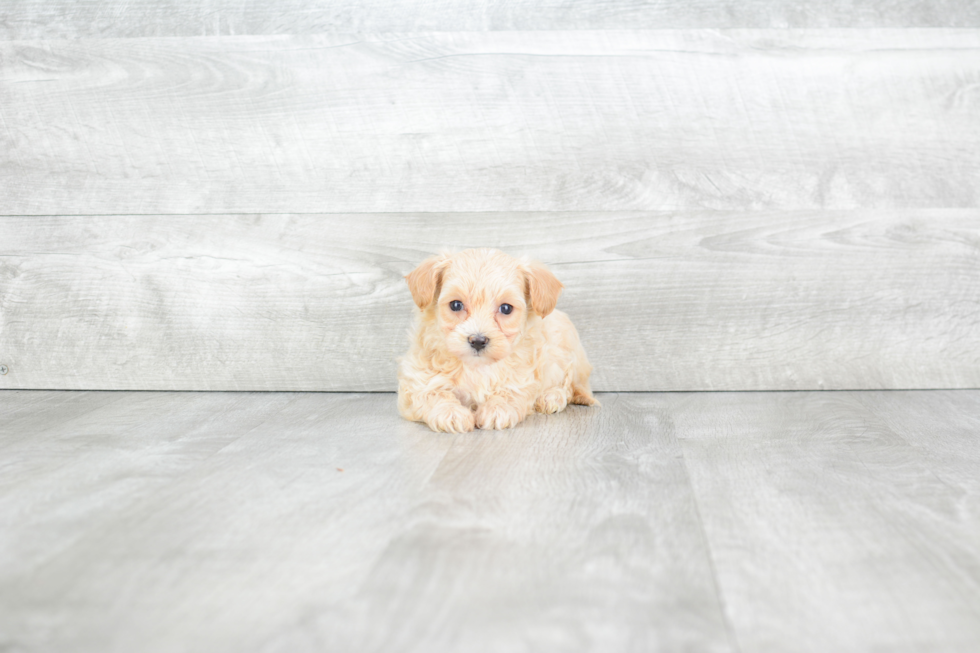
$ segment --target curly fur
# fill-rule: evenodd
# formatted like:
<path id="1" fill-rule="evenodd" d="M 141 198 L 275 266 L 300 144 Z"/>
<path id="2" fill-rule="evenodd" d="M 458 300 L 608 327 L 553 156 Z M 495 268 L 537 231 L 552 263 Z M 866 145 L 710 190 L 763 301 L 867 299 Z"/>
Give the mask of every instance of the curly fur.
<path id="1" fill-rule="evenodd" d="M 510 428 L 533 412 L 554 413 L 563 410 L 567 404 L 598 405 L 589 387 L 591 368 L 575 329 L 566 315 L 554 309 L 563 286 L 544 265 L 524 259 L 518 260 L 494 249 L 472 249 L 452 254 L 442 254 L 428 258 L 405 277 L 418 309 L 409 352 L 399 360 L 398 410 L 405 419 L 424 422 L 434 430 L 452 432 Z M 484 349 L 476 351 L 467 340 L 479 334 L 489 339 Z M 449 306 L 455 299 L 463 303 L 463 309 L 455 312 Z M 513 307 L 512 314 L 504 315 L 499 306 L 506 303 Z"/>

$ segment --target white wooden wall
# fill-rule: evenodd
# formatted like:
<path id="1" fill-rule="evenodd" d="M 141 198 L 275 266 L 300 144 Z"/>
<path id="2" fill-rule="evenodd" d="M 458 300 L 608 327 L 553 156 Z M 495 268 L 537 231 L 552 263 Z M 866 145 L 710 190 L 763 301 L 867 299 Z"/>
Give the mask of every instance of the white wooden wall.
<path id="1" fill-rule="evenodd" d="M 404 350 L 412 303 L 401 276 L 436 249 L 489 245 L 549 262 L 568 288 L 559 305 L 575 319 L 594 365 L 598 390 L 897 388 L 980 387 L 980 2 L 833 2 L 814 7 L 784 0 L 736 2 L 415 2 L 180 3 L 11 0 L 0 6 L 0 361 L 0 388 L 332 390 L 393 390 L 395 357 Z"/>

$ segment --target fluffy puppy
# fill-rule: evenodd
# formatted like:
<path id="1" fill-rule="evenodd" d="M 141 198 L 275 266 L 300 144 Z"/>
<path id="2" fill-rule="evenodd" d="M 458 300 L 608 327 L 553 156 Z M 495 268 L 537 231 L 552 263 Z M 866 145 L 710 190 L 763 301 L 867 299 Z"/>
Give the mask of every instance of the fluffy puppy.
<path id="1" fill-rule="evenodd" d="M 435 431 L 464 432 L 475 429 L 503 429 L 515 426 L 532 412 L 557 413 L 569 404 L 598 405 L 589 388 L 589 375 L 592 370 L 573 324 L 564 313 L 554 310 L 563 285 L 543 264 L 514 258 L 494 249 L 471 249 L 457 253 L 431 256 L 405 277 L 419 311 L 408 354 L 399 360 L 398 406 L 401 415 L 408 420 L 424 422 Z"/>

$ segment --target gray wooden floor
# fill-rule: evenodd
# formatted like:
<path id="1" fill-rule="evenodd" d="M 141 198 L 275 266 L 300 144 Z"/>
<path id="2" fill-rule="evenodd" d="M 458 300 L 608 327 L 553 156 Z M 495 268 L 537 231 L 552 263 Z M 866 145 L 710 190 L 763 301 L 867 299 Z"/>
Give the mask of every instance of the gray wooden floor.
<path id="1" fill-rule="evenodd" d="M 657 394 L 605 394 L 601 411 L 575 407 L 557 416 L 536 416 L 514 431 L 447 436 L 398 419 L 391 394 L 296 394 L 7 391 L 0 393 L 0 651 L 386 651 L 980 651 L 980 390 L 938 391 Z"/>

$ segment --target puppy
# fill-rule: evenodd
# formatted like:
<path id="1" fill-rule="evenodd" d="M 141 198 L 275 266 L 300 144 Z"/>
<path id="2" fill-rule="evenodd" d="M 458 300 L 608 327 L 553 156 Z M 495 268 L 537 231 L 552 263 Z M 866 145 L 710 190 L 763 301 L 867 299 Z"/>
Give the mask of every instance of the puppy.
<path id="1" fill-rule="evenodd" d="M 544 265 L 523 259 L 519 260 L 493 249 L 471 249 L 457 253 L 431 256 L 405 277 L 419 311 L 408 354 L 399 360 L 398 406 L 401 415 L 408 420 L 424 422 L 435 431 L 462 432 L 480 429 L 502 429 L 514 426 L 533 412 L 558 413 L 568 404 L 599 405 L 590 390 L 589 377 L 592 369 L 569 317 L 554 308 L 563 286 Z"/>

